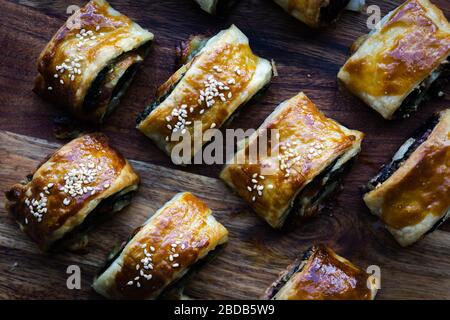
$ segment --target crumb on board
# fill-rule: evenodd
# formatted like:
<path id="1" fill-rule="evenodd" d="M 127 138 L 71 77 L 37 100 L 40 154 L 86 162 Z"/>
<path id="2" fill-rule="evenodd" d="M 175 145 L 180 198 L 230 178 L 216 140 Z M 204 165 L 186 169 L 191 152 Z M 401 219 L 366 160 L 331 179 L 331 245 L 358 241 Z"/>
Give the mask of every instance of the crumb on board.
<path id="1" fill-rule="evenodd" d="M 273 76 L 276 77 L 278 77 L 278 73 L 275 62 L 272 58 L 271 61 L 271 63 L 273 72 Z"/>

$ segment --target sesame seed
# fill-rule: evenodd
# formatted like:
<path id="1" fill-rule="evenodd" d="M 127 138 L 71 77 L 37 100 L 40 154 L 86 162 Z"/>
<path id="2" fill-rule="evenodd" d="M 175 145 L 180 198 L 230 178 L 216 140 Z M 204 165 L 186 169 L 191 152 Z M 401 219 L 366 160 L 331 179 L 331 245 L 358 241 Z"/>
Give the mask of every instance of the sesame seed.
<path id="1" fill-rule="evenodd" d="M 212 123 L 210 127 L 212 130 L 215 126 L 216 128 L 216 124 L 214 123 Z"/>
<path id="2" fill-rule="evenodd" d="M 63 204 L 66 206 L 68 206 L 70 203 L 70 199 L 68 198 L 66 198 L 63 200 Z"/>
<path id="3" fill-rule="evenodd" d="M 172 267 L 175 268 L 179 267 L 179 263 L 176 263 L 172 264 Z"/>

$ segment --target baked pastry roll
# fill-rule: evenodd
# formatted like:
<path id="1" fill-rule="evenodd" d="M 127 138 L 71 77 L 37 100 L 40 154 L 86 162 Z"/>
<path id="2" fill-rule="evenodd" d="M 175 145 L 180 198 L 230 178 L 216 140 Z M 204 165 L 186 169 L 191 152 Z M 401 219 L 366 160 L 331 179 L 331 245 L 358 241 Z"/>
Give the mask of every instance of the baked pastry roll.
<path id="1" fill-rule="evenodd" d="M 222 15 L 229 11 L 232 6 L 238 1 L 236 0 L 193 0 L 198 3 L 202 10 L 203 10 L 213 15 Z"/>
<path id="2" fill-rule="evenodd" d="M 311 248 L 304 253 L 303 257 L 298 259 L 283 272 L 280 275 L 279 279 L 275 282 L 266 290 L 265 299 L 282 300 L 373 300 L 377 292 L 375 279 L 370 278 L 370 276 L 354 265 L 351 262 L 337 254 L 331 249 L 323 245 L 318 245 Z"/>
<path id="3" fill-rule="evenodd" d="M 156 143 L 160 149 L 170 155 L 175 145 L 182 139 L 191 140 L 191 158 L 202 146 L 194 142 L 194 126 L 196 122 L 200 125 L 201 134 L 211 128 L 220 127 L 235 112 L 237 108 L 245 103 L 270 82 L 272 75 L 272 67 L 270 62 L 253 54 L 248 43 L 248 38 L 234 25 L 227 29 L 222 31 L 207 41 L 196 41 L 190 47 L 189 54 L 181 61 L 186 63 L 159 88 L 156 99 L 137 119 L 137 128 Z"/>
<path id="4" fill-rule="evenodd" d="M 364 196 L 364 201 L 372 213 L 381 219 L 400 245 L 407 246 L 417 241 L 427 233 L 431 232 L 447 219 L 450 214 L 450 108 L 433 117 L 409 139 L 403 144 L 393 157 L 390 163 L 382 168 L 378 175 L 371 180 L 368 185 L 368 191 Z"/>
<path id="5" fill-rule="evenodd" d="M 427 0 L 409 0 L 386 16 L 368 36 L 365 41 L 358 40 L 355 46 L 356 51 L 339 71 L 338 78 L 351 92 L 387 119 L 404 116 L 417 109 L 418 105 L 431 93 L 430 89 L 438 87 L 439 77 L 448 78 L 449 71 L 450 35 L 450 24 L 440 9 Z"/>
<path id="6" fill-rule="evenodd" d="M 328 25 L 336 21 L 340 14 L 346 7 L 349 4 L 350 0 L 273 0 L 292 16 L 301 21 L 310 27 L 316 28 Z"/>
<path id="7" fill-rule="evenodd" d="M 73 115 L 82 120 L 99 124 L 118 104 L 129 85 L 138 67 L 147 53 L 150 42 L 154 36 L 127 17 L 116 11 L 105 0 L 92 0 L 72 15 L 53 37 L 39 56 L 38 63 L 38 75 L 35 82 L 35 92 L 58 105 L 67 108 Z"/>
<path id="8" fill-rule="evenodd" d="M 249 137 L 248 142 L 239 149 L 232 160 L 225 166 L 220 175 L 221 179 L 239 194 L 254 210 L 274 228 L 281 228 L 291 210 L 304 217 L 312 216 L 316 211 L 321 201 L 334 190 L 346 168 L 351 164 L 352 160 L 360 151 L 363 135 L 360 131 L 351 130 L 324 116 L 308 98 L 305 94 L 300 93 L 289 100 L 282 102 L 253 135 Z M 249 155 L 251 150 L 255 150 L 254 145 L 263 141 L 262 136 L 270 131 L 277 130 L 275 138 L 271 135 L 267 143 L 267 156 L 259 155 L 258 161 L 250 161 Z M 272 168 L 271 175 L 263 175 L 263 169 Z"/>
<path id="9" fill-rule="evenodd" d="M 136 229 L 130 239 L 120 247 L 118 251 L 112 253 L 100 275 L 94 280 L 93 287 L 99 294 L 111 299 L 155 299 L 168 287 L 183 277 L 200 259 L 204 259 L 213 250 L 218 246 L 224 244 L 228 238 L 228 232 L 224 226 L 217 222 L 206 204 L 190 193 L 185 192 L 177 195 L 156 212 L 144 225 Z"/>
<path id="10" fill-rule="evenodd" d="M 26 182 L 14 185 L 6 194 L 8 200 L 6 206 L 21 228 L 43 251 L 53 247 L 68 247 L 72 249 L 82 249 L 87 243 L 86 232 L 97 223 L 111 216 L 112 213 L 119 211 L 130 202 L 132 193 L 138 188 L 139 177 L 125 158 L 109 145 L 106 137 L 101 134 L 87 134 L 72 141 L 53 153 L 34 173 L 28 177 Z"/>

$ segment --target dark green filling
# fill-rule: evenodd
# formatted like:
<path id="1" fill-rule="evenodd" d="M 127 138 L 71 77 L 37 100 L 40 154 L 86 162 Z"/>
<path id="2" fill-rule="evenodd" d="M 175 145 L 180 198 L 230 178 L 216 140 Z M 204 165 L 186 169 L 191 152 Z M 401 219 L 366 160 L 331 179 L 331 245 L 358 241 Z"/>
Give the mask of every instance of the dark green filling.
<path id="1" fill-rule="evenodd" d="M 179 62 L 183 65 L 187 63 L 194 58 L 206 44 L 209 39 L 202 36 L 191 36 L 187 43 L 182 42 L 177 49 L 177 53 Z M 173 91 L 176 87 L 181 81 L 188 70 L 181 75 L 179 80 L 175 83 L 161 96 L 156 99 L 145 108 L 143 112 L 139 114 L 136 120 L 137 125 L 148 117 L 152 111 L 156 109 Z"/>
<path id="2" fill-rule="evenodd" d="M 339 160 L 341 158 L 338 158 L 321 173 L 321 174 L 314 178 L 296 198 L 292 209 L 300 216 L 311 216 L 317 211 L 321 202 L 334 191 L 339 184 L 341 179 L 346 171 L 350 168 L 354 161 L 354 158 L 346 162 L 334 171 L 333 168 Z M 303 204 L 302 201 L 306 197 L 311 198 L 308 202 Z"/>
<path id="3" fill-rule="evenodd" d="M 121 209 L 130 204 L 133 192 L 131 191 L 122 195 L 113 195 L 101 201 L 93 211 L 87 215 L 83 222 L 72 230 L 61 239 L 55 242 L 52 248 L 56 250 L 60 249 L 64 249 L 73 244 L 83 239 L 88 232 L 108 219 L 116 212 L 120 211 Z"/>
<path id="4" fill-rule="evenodd" d="M 305 252 L 304 252 L 302 257 L 295 260 L 293 264 L 291 264 L 279 279 L 271 285 L 271 286 L 266 292 L 266 299 L 273 300 L 276 295 L 286 284 L 295 274 L 302 271 L 305 264 L 309 259 L 313 253 L 313 248 L 311 247 Z"/>
<path id="5" fill-rule="evenodd" d="M 411 139 L 415 140 L 409 146 L 402 156 L 398 158 L 394 159 L 388 164 L 383 166 L 378 174 L 373 178 L 369 182 L 365 188 L 365 192 L 369 192 L 384 182 L 396 172 L 401 166 L 411 155 L 416 149 L 426 141 L 440 120 L 439 114 L 438 116 L 437 114 L 432 117 L 422 126 L 415 132 L 411 138 Z M 449 216 L 450 212 L 448 211 L 441 219 L 434 224 L 432 228 L 425 233 L 428 234 L 436 230 L 440 225 L 446 221 Z"/>
<path id="6" fill-rule="evenodd" d="M 123 251 L 126 246 L 139 231 L 142 227 L 142 226 L 136 229 L 135 229 L 133 233 L 129 236 L 127 240 L 122 242 L 121 244 L 115 246 L 108 256 L 105 263 L 98 273 L 98 277 L 99 276 L 109 268 L 112 264 L 120 255 Z"/>
<path id="7" fill-rule="evenodd" d="M 337 19 L 339 15 L 345 8 L 351 0 L 330 0 L 330 1 L 329 5 L 321 8 L 320 12 L 319 25 L 328 25 L 332 23 Z"/>
<path id="8" fill-rule="evenodd" d="M 83 103 L 83 107 L 88 113 L 96 109 L 101 102 L 102 96 L 102 89 L 104 86 L 109 72 L 114 69 L 116 60 L 111 62 L 107 65 L 99 72 L 88 90 Z M 135 63 L 127 69 L 119 80 L 112 93 L 107 110 L 100 121 L 107 115 L 110 114 L 119 103 L 121 98 L 128 87 L 137 70 L 140 63 Z M 143 44 L 140 48 L 133 50 L 143 57 L 145 57 L 149 51 L 151 42 Z"/>
<path id="9" fill-rule="evenodd" d="M 136 124 L 139 125 L 139 123 L 146 119 L 150 113 L 158 107 L 173 91 L 183 78 L 185 74 L 183 74 L 178 81 L 171 86 L 162 96 L 156 99 L 149 105 L 145 108 L 143 112 L 139 114 L 136 120 Z"/>
<path id="10" fill-rule="evenodd" d="M 366 187 L 366 192 L 370 191 L 376 188 L 376 186 L 386 181 L 410 156 L 422 143 L 426 141 L 431 133 L 439 122 L 439 115 L 434 115 L 422 126 L 415 132 L 411 138 L 415 141 L 409 146 L 404 155 L 397 159 L 393 159 L 389 164 L 383 166 L 378 174 L 374 178 L 370 180 Z"/>
<path id="11" fill-rule="evenodd" d="M 104 116 L 108 115 L 117 107 L 120 102 L 120 100 L 125 93 L 138 69 L 138 64 L 134 63 L 136 64 L 134 64 L 128 68 L 119 80 L 113 91 L 110 102 L 108 106 L 108 108 Z"/>
<path id="12" fill-rule="evenodd" d="M 192 36 L 186 43 L 182 42 L 177 48 L 178 61 L 184 65 L 190 61 L 203 49 L 210 38 L 202 36 Z M 136 120 L 136 125 L 138 125 L 150 115 L 152 111 L 156 109 L 173 91 L 182 80 L 188 70 L 186 70 L 181 76 L 179 80 L 175 83 L 161 96 L 157 98 L 145 108 L 143 112 L 139 114 Z M 264 91 L 269 87 L 270 82 L 259 90 L 246 104 L 261 96 Z M 224 125 L 228 124 L 238 113 L 238 112 L 245 104 L 242 104 L 226 122 Z"/>
<path id="13" fill-rule="evenodd" d="M 101 70 L 91 85 L 85 98 L 84 101 L 83 107 L 89 111 L 93 109 L 97 106 L 97 102 L 100 97 L 101 92 L 100 88 L 101 89 L 108 73 L 110 71 L 111 67 L 112 66 L 108 65 Z"/>
<path id="14" fill-rule="evenodd" d="M 446 62 L 442 63 L 436 70 L 406 97 L 399 108 L 394 114 L 394 118 L 406 117 L 417 110 L 418 106 L 424 102 L 429 100 L 434 97 L 437 96 L 440 90 L 445 84 L 448 80 L 450 75 L 450 64 L 447 59 Z M 437 77 L 434 80 L 433 77 Z"/>
<path id="15" fill-rule="evenodd" d="M 180 42 L 176 49 L 178 64 L 180 67 L 184 65 L 190 61 L 203 49 L 210 38 L 206 36 L 200 35 L 192 36 L 187 40 L 189 41 L 184 41 Z"/>

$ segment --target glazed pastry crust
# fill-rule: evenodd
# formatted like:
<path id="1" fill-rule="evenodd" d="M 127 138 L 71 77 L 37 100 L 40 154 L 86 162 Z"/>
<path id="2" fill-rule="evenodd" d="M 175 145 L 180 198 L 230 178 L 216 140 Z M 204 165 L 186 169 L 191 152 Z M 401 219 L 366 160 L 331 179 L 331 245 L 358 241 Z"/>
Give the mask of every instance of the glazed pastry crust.
<path id="1" fill-rule="evenodd" d="M 225 243 L 228 238 L 228 232 L 224 226 L 217 222 L 206 204 L 192 194 L 185 192 L 177 195 L 160 209 L 142 226 L 134 231 L 134 235 L 117 258 L 112 263 L 94 282 L 93 287 L 99 293 L 108 298 L 115 299 L 155 299 L 169 285 L 184 275 L 196 262 L 204 257 L 217 246 Z M 152 269 L 143 269 L 141 260 L 146 258 L 146 254 L 151 254 Z M 151 278 L 147 279 L 141 274 L 141 270 L 146 274 L 151 274 Z"/>
<path id="2" fill-rule="evenodd" d="M 281 6 L 284 10 L 297 19 L 301 21 L 310 27 L 316 28 L 321 26 L 321 9 L 329 5 L 333 0 L 274 0 L 277 4 Z"/>
<path id="3" fill-rule="evenodd" d="M 361 44 L 358 50 L 352 55 L 341 69 L 338 75 L 339 80 L 355 95 L 387 119 L 391 119 L 396 111 L 408 95 L 448 58 L 450 51 L 450 25 L 442 11 L 427 0 L 409 0 L 388 15 L 379 25 L 379 29 L 369 36 L 365 42 Z"/>
<path id="4" fill-rule="evenodd" d="M 259 91 L 268 84 L 272 76 L 272 68 L 270 62 L 253 54 L 248 43 L 248 38 L 234 25 L 227 29 L 222 31 L 212 38 L 208 42 L 194 58 L 176 72 L 158 91 L 158 99 L 174 86 L 173 90 L 146 118 L 139 122 L 137 128 L 156 143 L 160 149 L 170 155 L 174 147 L 183 137 L 178 141 L 166 141 L 173 135 L 181 134 L 180 130 L 176 131 L 174 128 L 179 120 L 177 116 L 173 114 L 174 109 L 180 109 L 184 104 L 187 115 L 185 120 L 190 123 L 185 126 L 186 132 L 190 134 L 191 140 L 194 141 L 194 121 L 201 121 L 201 133 L 213 127 L 218 128 L 232 115 L 237 108 L 245 103 Z M 206 91 L 204 82 L 212 78 L 223 83 L 228 89 L 218 90 L 225 95 L 223 100 L 219 97 L 214 97 L 215 104 L 210 107 L 206 106 L 206 100 L 199 100 L 201 91 Z M 191 143 L 192 157 L 201 147 Z M 229 79 L 234 79 L 235 83 L 229 83 Z M 220 73 L 214 69 L 219 67 Z"/>
<path id="5" fill-rule="evenodd" d="M 85 219 L 97 206 L 103 200 L 122 191 L 130 191 L 138 188 L 139 177 L 125 158 L 109 145 L 106 137 L 101 134 L 88 134 L 74 140 L 62 147 L 52 155 L 37 169 L 28 183 L 15 185 L 7 193 L 7 208 L 14 217 L 22 230 L 43 250 L 47 250 L 54 242 L 62 238 L 76 227 L 82 224 Z M 78 194 L 74 197 L 64 191 L 65 181 L 64 177 L 74 169 L 80 168 L 81 165 L 98 171 L 94 181 L 82 186 L 91 188 L 82 194 Z M 44 195 L 47 199 L 46 211 L 40 222 L 32 213 L 26 200 L 39 199 Z M 44 187 L 53 184 L 47 193 Z M 69 204 L 64 204 L 64 199 L 71 199 Z"/>
<path id="6" fill-rule="evenodd" d="M 308 252 L 309 256 L 304 262 L 297 261 L 284 272 L 280 276 L 279 280 L 272 285 L 266 292 L 267 298 L 271 298 L 277 300 L 372 300 L 375 298 L 377 291 L 375 284 L 372 279 L 368 281 L 369 275 L 364 272 L 346 259 L 340 256 L 326 246 L 321 245 L 312 247 Z M 300 264 L 300 270 L 296 271 L 290 278 L 273 297 L 269 296 L 274 293 L 273 288 L 278 286 L 280 281 L 289 273 L 291 269 L 296 267 Z M 366 286 L 369 281 L 370 289 Z"/>
<path id="7" fill-rule="evenodd" d="M 318 175 L 338 158 L 347 152 L 352 156 L 356 155 L 360 149 L 363 133 L 354 130 L 350 130 L 323 115 L 307 97 L 304 93 L 300 93 L 292 98 L 280 104 L 253 135 L 248 140 L 248 144 L 239 150 L 229 164 L 225 166 L 219 177 L 234 190 L 252 207 L 254 211 L 269 223 L 273 228 L 280 228 L 284 220 L 285 212 L 289 210 L 300 191 Z M 246 155 L 257 142 L 259 134 L 273 129 L 278 130 L 280 135 L 278 144 L 270 142 L 267 150 L 272 150 L 268 157 L 261 158 L 258 162 L 250 160 Z M 283 170 L 276 151 L 280 147 L 280 156 L 289 151 L 297 153 L 298 158 L 289 170 Z M 263 169 L 274 168 L 272 174 L 265 176 L 257 182 L 264 187 L 261 197 L 253 190 L 249 192 L 248 188 L 253 186 L 252 179 L 258 179 Z"/>
<path id="8" fill-rule="evenodd" d="M 448 180 L 450 173 L 450 108 L 440 113 L 440 120 L 426 141 L 420 145 L 398 169 L 384 182 L 371 191 L 364 195 L 364 201 L 374 215 L 380 217 L 397 241 L 403 246 L 409 245 L 418 240 L 435 225 L 448 214 L 450 207 L 450 184 Z"/>
<path id="9" fill-rule="evenodd" d="M 88 110 L 83 107 L 86 95 L 97 76 L 106 66 L 125 53 L 134 54 L 135 62 L 140 62 L 144 53 L 135 51 L 154 38 L 153 34 L 143 29 L 129 18 L 116 11 L 105 0 L 92 0 L 68 19 L 64 25 L 59 29 L 41 53 L 38 60 L 38 75 L 36 79 L 34 91 L 45 98 L 67 108 L 77 117 L 83 120 L 95 122 L 100 122 L 107 108 Z M 76 73 L 72 81 L 68 70 L 61 73 L 59 67 L 64 64 L 80 69 L 80 74 Z M 84 40 L 80 40 L 80 33 L 82 29 L 93 33 Z M 54 74 L 59 74 L 56 79 Z"/>

